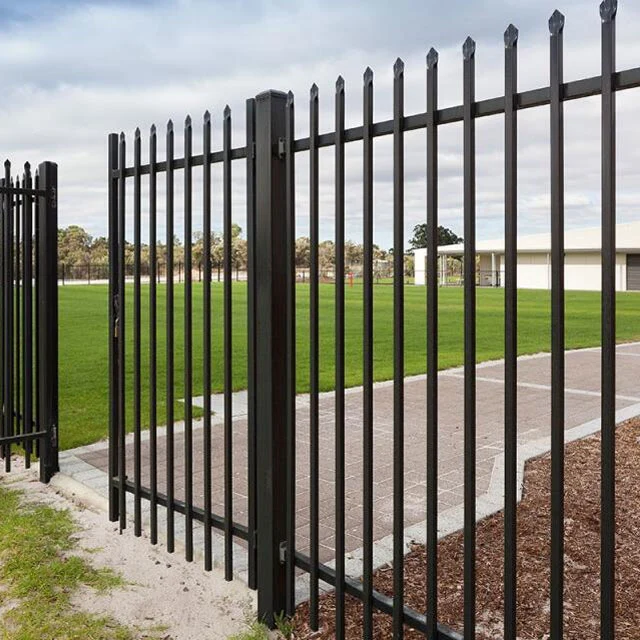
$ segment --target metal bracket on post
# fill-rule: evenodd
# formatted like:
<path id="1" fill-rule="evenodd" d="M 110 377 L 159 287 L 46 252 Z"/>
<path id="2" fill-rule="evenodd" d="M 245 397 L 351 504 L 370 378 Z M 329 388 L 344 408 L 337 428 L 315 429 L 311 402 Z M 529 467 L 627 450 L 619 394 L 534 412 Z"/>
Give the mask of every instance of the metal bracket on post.
<path id="1" fill-rule="evenodd" d="M 58 325 L 57 270 L 57 164 L 50 162 L 45 162 L 39 165 L 40 188 L 44 191 L 38 213 L 39 219 L 39 244 L 37 248 L 39 265 L 38 276 L 38 317 L 39 325 L 37 335 L 40 359 L 38 364 L 39 394 L 38 400 L 40 421 L 48 435 L 43 439 L 40 454 L 40 480 L 46 484 L 59 469 L 58 454 Z"/>
<path id="2" fill-rule="evenodd" d="M 285 138 L 281 136 L 278 140 L 278 157 L 280 160 L 284 160 L 286 156 L 286 149 Z"/>
<path id="3" fill-rule="evenodd" d="M 287 302 L 286 225 L 286 181 L 285 164 L 279 151 L 284 142 L 285 129 L 286 93 L 269 91 L 256 96 L 256 142 L 255 187 L 256 201 L 255 230 L 255 310 L 254 324 L 256 352 L 255 357 L 255 409 L 260 418 L 260 426 L 256 434 L 256 448 L 261 454 L 256 456 L 257 494 L 257 564 L 258 618 L 273 629 L 276 615 L 286 609 L 286 570 L 280 559 L 280 544 L 286 537 L 286 501 L 282 499 L 286 492 L 286 425 L 287 391 L 282 382 L 286 375 L 286 326 L 283 320 L 283 310 Z"/>

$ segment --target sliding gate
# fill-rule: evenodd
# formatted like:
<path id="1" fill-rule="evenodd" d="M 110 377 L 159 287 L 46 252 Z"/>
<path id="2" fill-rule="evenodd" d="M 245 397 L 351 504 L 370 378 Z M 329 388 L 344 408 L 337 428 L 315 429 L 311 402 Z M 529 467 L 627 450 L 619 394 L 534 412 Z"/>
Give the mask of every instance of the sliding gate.
<path id="1" fill-rule="evenodd" d="M 23 453 L 25 467 L 30 468 L 33 456 L 39 457 L 41 482 L 48 482 L 58 470 L 58 309 L 57 286 L 57 164 L 50 162 L 41 163 L 33 176 L 28 162 L 21 176 L 12 175 L 11 163 L 7 160 L 4 165 L 5 175 L 0 181 L 1 233 L 1 275 L 0 316 L 2 324 L 2 338 L 0 346 L 0 385 L 2 401 L 2 415 L 0 421 L 0 458 L 4 459 L 5 472 L 11 471 L 13 453 Z"/>
<path id="2" fill-rule="evenodd" d="M 392 616 L 394 639 L 410 627 L 431 638 L 474 638 L 479 614 L 476 610 L 476 505 L 477 501 L 476 404 L 476 119 L 504 115 L 505 236 L 504 549 L 504 638 L 515 640 L 517 625 L 517 498 L 518 494 L 517 327 L 518 112 L 546 106 L 550 124 L 551 309 L 552 313 L 550 634 L 554 640 L 563 638 L 564 610 L 564 223 L 564 103 L 601 95 L 602 123 L 602 478 L 600 616 L 602 638 L 614 639 L 615 495 L 615 92 L 640 86 L 640 68 L 615 71 L 615 0 L 602 2 L 601 75 L 566 83 L 563 76 L 563 15 L 556 11 L 549 20 L 549 86 L 518 93 L 517 29 L 511 25 L 504 34 L 504 95 L 477 102 L 475 95 L 475 42 L 468 37 L 461 50 L 463 104 L 445 108 L 438 105 L 438 53 L 432 48 L 426 58 L 426 112 L 408 116 L 404 109 L 404 64 L 399 59 L 394 67 L 392 120 L 374 122 L 374 73 L 367 68 L 362 87 L 362 125 L 345 128 L 345 82 L 339 77 L 332 98 L 335 118 L 330 133 L 319 133 L 319 90 L 314 84 L 309 98 L 309 135 L 295 138 L 293 95 L 270 91 L 246 102 L 246 138 L 240 148 L 231 145 L 231 111 L 226 108 L 219 126 L 223 148 L 212 151 L 212 130 L 217 121 L 206 112 L 202 126 L 201 153 L 194 153 L 192 119 L 185 120 L 181 154 L 174 151 L 174 128 L 170 121 L 165 132 L 166 157 L 158 159 L 156 128 L 151 129 L 144 163 L 140 131 L 133 139 L 133 163 L 127 161 L 125 134 L 109 137 L 111 413 L 110 444 L 111 518 L 126 527 L 129 501 L 136 535 L 141 535 L 146 516 L 153 543 L 163 531 L 170 551 L 180 537 L 188 560 L 194 559 L 195 536 L 202 532 L 205 568 L 211 569 L 218 547 L 227 579 L 246 568 L 250 586 L 258 589 L 259 616 L 272 625 L 277 612 L 294 613 L 297 597 L 307 598 L 311 629 L 319 627 L 320 583 L 333 587 L 335 637 L 344 638 L 346 596 L 361 600 L 363 637 L 374 637 L 374 613 Z M 404 329 L 404 138 L 407 131 L 423 130 L 426 154 L 427 292 L 427 371 L 438 370 L 438 130 L 452 123 L 462 123 L 464 170 L 464 390 L 459 400 L 464 409 L 464 615 L 458 632 L 438 624 L 438 378 L 430 374 L 426 382 L 426 607 L 420 612 L 406 606 L 403 561 L 405 552 Z M 375 590 L 374 489 L 374 144 L 383 135 L 393 140 L 394 311 L 393 316 L 393 595 Z M 351 451 L 346 449 L 346 375 L 351 365 L 345 351 L 345 219 L 354 213 L 346 210 L 345 148 L 355 142 L 361 144 L 363 173 L 362 356 L 362 420 L 358 422 L 361 498 L 355 506 L 344 499 Z M 332 147 L 335 202 L 334 372 L 331 429 L 335 450 L 328 451 L 320 424 L 319 149 Z M 308 287 L 308 335 L 296 337 L 296 255 L 296 155 L 309 154 L 310 277 Z M 232 167 L 245 164 L 249 277 L 246 289 L 232 285 Z M 221 291 L 212 286 L 212 188 L 220 188 L 225 274 Z M 347 513 L 359 513 L 362 535 L 361 574 L 349 575 L 345 562 Z M 174 272 L 177 231 L 184 239 L 184 283 L 159 285 L 154 270 L 159 258 Z M 296 402 L 296 343 L 309 352 L 308 397 Z M 320 510 L 333 514 L 333 562 L 321 557 Z M 203 283 L 193 288 L 194 216 L 202 230 Z M 248 387 L 247 418 L 236 420 L 233 389 Z M 238 309 L 246 303 L 247 340 L 240 346 L 234 340 Z M 213 366 L 220 371 L 215 385 L 222 394 L 221 418 L 212 411 Z M 150 268 L 148 285 L 142 286 L 141 258 L 146 243 Z M 134 267 L 134 284 L 125 287 L 124 272 L 130 249 Z M 320 484 L 334 486 L 332 503 L 320 502 Z M 194 414 L 194 396 L 202 396 L 202 420 Z M 332 468 L 332 478 L 319 477 L 322 460 Z M 194 183 L 201 194 L 197 212 L 193 203 Z M 218 181 L 212 181 L 212 167 L 223 165 Z M 303 438 L 299 437 L 302 417 L 309 418 Z M 305 505 L 296 505 L 304 482 Z M 244 495 L 244 508 L 237 510 L 238 493 Z M 173 196 L 178 179 L 182 198 Z"/>

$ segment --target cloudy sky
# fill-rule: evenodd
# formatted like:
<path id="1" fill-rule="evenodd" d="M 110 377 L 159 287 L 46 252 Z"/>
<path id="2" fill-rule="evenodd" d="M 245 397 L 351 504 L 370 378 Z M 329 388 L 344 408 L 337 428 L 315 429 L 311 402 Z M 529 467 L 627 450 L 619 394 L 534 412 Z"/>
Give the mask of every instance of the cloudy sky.
<path id="1" fill-rule="evenodd" d="M 320 88 L 321 132 L 332 130 L 334 81 L 340 73 L 346 80 L 347 126 L 362 124 L 362 73 L 368 64 L 375 72 L 375 120 L 392 117 L 392 66 L 397 55 L 405 60 L 406 114 L 425 111 L 425 54 L 432 45 L 440 51 L 440 105 L 447 106 L 462 102 L 462 43 L 469 34 L 477 41 L 477 99 L 499 96 L 503 86 L 503 30 L 511 21 L 520 29 L 520 91 L 548 84 L 548 19 L 558 0 L 413 1 L 257 0 L 226 1 L 51 2 L 26 0 L 19 3 L 0 1 L 0 75 L 3 84 L 0 105 L 0 137 L 2 153 L 18 164 L 49 159 L 59 163 L 60 225 L 82 224 L 94 235 L 106 235 L 106 134 L 124 131 L 131 142 L 136 125 L 143 131 L 143 159 L 147 150 L 147 133 L 152 122 L 159 126 L 159 158 L 164 154 L 164 126 L 170 117 L 176 124 L 176 156 L 181 155 L 183 117 L 194 116 L 194 151 L 201 151 L 200 121 L 206 108 L 213 114 L 214 148 L 220 148 L 220 122 L 225 103 L 232 107 L 234 147 L 244 145 L 244 100 L 268 88 L 294 91 L 296 98 L 296 126 L 299 137 L 308 134 L 308 88 L 315 81 Z M 594 98 L 566 105 L 566 185 L 567 227 L 599 225 L 600 145 L 599 100 Z M 546 231 L 549 225 L 548 108 L 520 112 L 519 233 Z M 479 240 L 495 237 L 503 233 L 503 128 L 500 116 L 477 121 L 477 200 Z M 600 24 L 596 0 L 564 0 L 560 8 L 565 14 L 565 80 L 571 80 L 599 74 Z M 639 142 L 637 123 L 640 89 L 618 94 L 619 220 L 640 219 Z M 462 232 L 462 127 L 456 124 L 440 128 L 440 222 Z M 425 135 L 423 131 L 406 134 L 406 237 L 425 216 Z M 375 191 L 376 241 L 387 249 L 392 243 L 391 139 L 375 139 Z M 618 69 L 640 66 L 640 6 L 636 1 L 621 1 L 618 16 Z M 362 235 L 362 147 L 354 142 L 347 151 L 347 235 L 357 241 Z M 333 150 L 321 150 L 321 236 L 333 237 Z M 297 154 L 298 234 L 308 233 L 308 154 Z M 244 227 L 244 164 L 234 163 L 234 217 Z M 215 168 L 214 224 L 220 221 L 219 171 Z M 182 230 L 180 174 L 176 174 L 177 232 Z M 199 199 L 196 192 L 194 229 L 201 227 Z"/>

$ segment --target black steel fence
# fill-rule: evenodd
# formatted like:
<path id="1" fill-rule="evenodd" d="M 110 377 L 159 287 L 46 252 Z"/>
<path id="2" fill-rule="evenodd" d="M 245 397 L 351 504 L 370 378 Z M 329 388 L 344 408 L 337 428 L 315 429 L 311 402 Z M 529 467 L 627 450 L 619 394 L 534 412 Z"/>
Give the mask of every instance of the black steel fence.
<path id="1" fill-rule="evenodd" d="M 28 469 L 35 454 L 40 457 L 40 479 L 47 483 L 58 468 L 58 313 L 55 271 L 57 259 L 57 165 L 48 161 L 40 164 L 33 177 L 28 162 L 21 177 L 12 177 L 10 161 L 5 161 L 5 177 L 0 181 L 1 225 L 1 279 L 0 316 L 2 320 L 2 342 L 0 346 L 0 374 L 2 394 L 2 418 L 0 422 L 0 454 L 7 472 L 11 470 L 13 447 L 19 446 L 24 453 L 25 464 Z"/>
<path id="2" fill-rule="evenodd" d="M 192 120 L 185 123 L 183 156 L 175 158 L 172 123 L 166 128 L 167 159 L 157 160 L 155 127 L 150 134 L 148 163 L 142 164 L 140 132 L 133 139 L 134 164 L 127 167 L 124 134 L 109 136 L 111 408 L 110 437 L 111 517 L 126 528 L 127 493 L 133 493 L 135 533 L 142 533 L 142 500 L 149 500 L 151 541 L 158 539 L 158 505 L 166 506 L 167 548 L 175 549 L 175 513 L 184 514 L 186 558 L 194 558 L 193 523 L 204 523 L 204 563 L 212 567 L 212 529 L 223 531 L 225 576 L 233 577 L 233 538 L 241 539 L 247 548 L 249 585 L 258 589 L 258 615 L 272 625 L 275 613 L 294 611 L 296 573 L 308 574 L 310 627 L 318 628 L 320 580 L 335 588 L 335 637 L 345 636 L 345 595 L 362 600 L 364 638 L 373 638 L 374 609 L 393 616 L 394 638 L 401 638 L 405 625 L 425 633 L 428 638 L 474 638 L 476 631 L 476 205 L 476 119 L 503 113 L 505 130 L 505 313 L 504 638 L 516 640 L 517 548 L 516 540 L 517 472 L 517 197 L 518 113 L 525 109 L 549 106 L 550 128 L 552 267 L 552 383 L 550 629 L 553 640 L 563 638 L 564 442 L 564 150 L 563 117 L 565 102 L 600 95 L 602 108 L 602 386 L 601 638 L 614 639 L 615 517 L 615 97 L 617 91 L 640 86 L 640 68 L 615 71 L 615 0 L 602 2 L 602 75 L 565 83 L 562 72 L 564 17 L 556 10 L 550 20 L 550 83 L 545 87 L 518 93 L 517 56 L 518 30 L 511 25 L 505 32 L 504 95 L 477 102 L 475 95 L 475 42 L 469 37 L 462 47 L 463 104 L 446 108 L 438 106 L 438 53 L 432 48 L 426 58 L 426 112 L 408 116 L 404 109 L 404 65 L 399 59 L 394 66 L 393 119 L 373 122 L 374 73 L 368 68 L 363 76 L 363 125 L 345 129 L 345 82 L 339 77 L 335 87 L 335 131 L 319 134 L 319 89 L 311 87 L 309 136 L 294 138 L 294 95 L 269 90 L 246 102 L 246 139 L 241 147 L 231 146 L 231 112 L 226 108 L 223 121 L 223 149 L 211 151 L 211 120 L 207 112 L 203 126 L 203 154 L 192 154 Z M 427 156 L 427 372 L 438 368 L 438 133 L 441 126 L 463 123 L 464 189 L 464 577 L 464 622 L 461 634 L 438 623 L 438 377 L 427 376 L 426 473 L 427 608 L 423 612 L 408 608 L 404 596 L 404 281 L 404 138 L 407 131 L 424 130 Z M 179 170 L 184 181 L 185 236 L 190 237 L 192 225 L 192 174 L 202 170 L 204 238 L 211 227 L 211 165 L 222 162 L 224 235 L 231 237 L 231 179 L 233 162 L 246 161 L 247 217 L 249 250 L 248 327 L 247 519 L 245 524 L 234 520 L 233 500 L 232 347 L 231 277 L 224 277 L 224 397 L 222 501 L 218 509 L 212 506 L 211 306 L 211 268 L 204 272 L 204 331 L 202 345 L 192 343 L 192 253 L 185 252 L 184 325 L 184 466 L 179 469 L 184 498 L 176 498 L 175 364 L 174 291 L 171 279 L 166 288 L 166 392 L 168 412 L 164 455 L 165 492 L 158 489 L 160 469 L 156 408 L 157 367 L 156 260 L 151 261 L 149 369 L 142 372 L 140 308 L 142 179 L 148 180 L 149 247 L 155 251 L 157 222 L 156 184 L 161 173 L 166 181 L 166 232 L 169 269 L 173 266 L 174 178 Z M 319 501 L 321 442 L 319 423 L 319 148 L 333 147 L 335 155 L 335 240 L 337 273 L 345 273 L 345 146 L 362 141 L 364 238 L 363 280 L 362 577 L 348 577 L 345 566 L 345 377 L 349 365 L 345 352 L 345 277 L 336 278 L 335 303 L 334 481 L 335 564 L 320 562 Z M 374 519 L 373 294 L 374 276 L 373 153 L 376 137 L 393 139 L 394 240 L 395 272 L 394 290 L 393 597 L 374 590 Z M 308 458 L 298 459 L 297 427 L 301 409 L 296 406 L 295 169 L 298 152 L 309 152 L 310 161 L 310 372 Z M 194 442 L 192 349 L 202 349 L 204 356 L 202 450 L 197 452 L 203 471 L 203 507 L 195 507 L 193 482 Z M 124 271 L 127 185 L 133 182 L 134 260 L 133 325 L 125 328 Z M 296 549 L 296 490 L 301 466 L 309 480 L 308 554 Z M 151 377 L 149 480 L 142 482 L 140 376 Z M 133 480 L 127 476 L 125 432 L 128 425 L 133 427 Z M 125 333 L 133 333 L 133 380 L 126 380 Z M 125 407 L 125 387 L 133 384 L 133 409 Z M 231 276 L 231 254 L 224 259 L 225 276 Z"/>

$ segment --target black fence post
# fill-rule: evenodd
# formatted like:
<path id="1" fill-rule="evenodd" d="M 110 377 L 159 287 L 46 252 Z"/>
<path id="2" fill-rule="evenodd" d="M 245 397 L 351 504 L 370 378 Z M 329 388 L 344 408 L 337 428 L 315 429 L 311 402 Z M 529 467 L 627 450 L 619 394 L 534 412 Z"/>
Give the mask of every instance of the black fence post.
<path id="1" fill-rule="evenodd" d="M 254 326 L 256 334 L 255 391 L 256 412 L 260 417 L 260 427 L 256 433 L 257 457 L 257 560 L 258 617 L 273 628 L 274 615 L 284 611 L 286 603 L 286 577 L 285 566 L 280 557 L 281 544 L 286 538 L 286 424 L 287 388 L 282 383 L 286 375 L 286 329 L 284 309 L 287 303 L 286 292 L 286 182 L 284 157 L 279 152 L 279 141 L 285 137 L 285 119 L 286 93 L 267 91 L 256 96 L 256 191 L 255 266 L 251 277 L 255 279 L 256 313 Z"/>
<path id="2" fill-rule="evenodd" d="M 40 361 L 38 368 L 39 383 L 40 429 L 48 431 L 42 442 L 40 456 L 40 481 L 47 483 L 59 469 L 58 456 L 58 310 L 57 287 L 57 164 L 50 162 L 45 162 L 39 165 L 39 186 L 45 193 L 40 198 L 39 215 L 39 254 L 38 291 L 39 320 L 38 335 Z"/>

